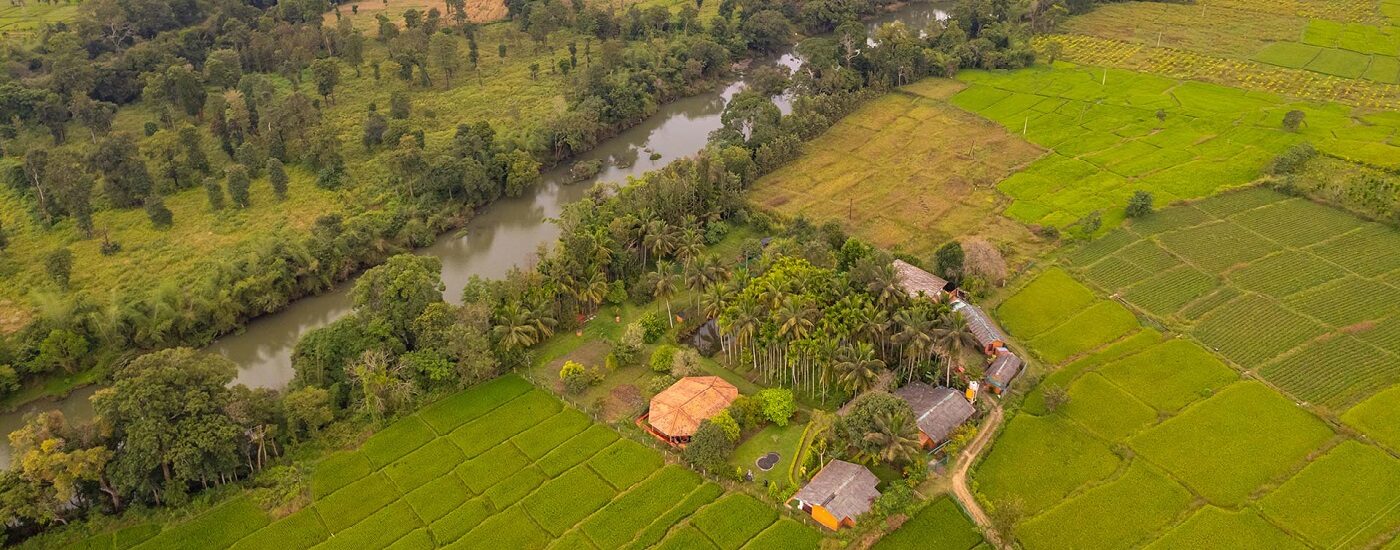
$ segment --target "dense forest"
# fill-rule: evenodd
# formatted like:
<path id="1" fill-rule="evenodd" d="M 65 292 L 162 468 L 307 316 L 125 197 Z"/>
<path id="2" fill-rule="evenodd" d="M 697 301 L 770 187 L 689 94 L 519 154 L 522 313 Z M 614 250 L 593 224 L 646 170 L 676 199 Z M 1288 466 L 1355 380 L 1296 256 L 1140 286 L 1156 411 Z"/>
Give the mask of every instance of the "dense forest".
<path id="1" fill-rule="evenodd" d="M 144 208 L 154 224 L 182 223 L 162 213 L 161 197 L 183 188 L 204 187 L 211 210 L 240 208 L 255 177 L 278 189 L 290 166 L 314 174 L 319 187 L 354 190 L 350 214 L 321 216 L 306 235 L 266 238 L 177 285 L 104 299 L 58 292 L 57 303 L 0 347 L 10 388 L 25 377 L 89 368 L 102 351 L 164 349 L 115 364 L 111 385 L 93 398 L 99 417 L 93 425 L 70 425 L 59 413 L 40 415 L 13 436 L 15 468 L 0 475 L 0 503 L 16 536 L 91 513 L 115 513 L 128 507 L 179 504 L 201 490 L 251 478 L 275 488 L 297 474 L 278 459 L 340 421 L 375 423 L 411 408 L 422 399 L 530 363 L 531 349 L 605 303 L 663 301 L 687 287 L 705 294 L 700 309 L 729 335 L 724 353 L 760 367 L 770 380 L 827 399 L 845 399 L 863 387 L 881 364 L 908 378 L 951 368 L 967 331 L 942 306 L 914 305 L 892 295 L 888 258 L 831 227 L 814 228 L 801 220 L 779 221 L 749 210 L 741 194 L 756 178 L 798 155 L 809 140 L 875 92 L 929 75 L 948 75 L 963 67 L 1013 68 L 1033 63 L 1029 34 L 1074 6 L 1001 0 L 960 1 L 947 22 L 925 30 L 886 25 L 870 36 L 858 19 L 883 7 L 865 2 L 720 3 L 716 18 L 699 22 L 694 8 L 612 11 L 551 1 L 509 3 L 513 26 L 542 44 L 558 33 L 586 38 L 553 68 L 555 78 L 570 78 L 567 109 L 536 127 L 505 129 L 467 120 L 439 141 L 407 123 L 411 93 L 362 114 L 354 142 L 319 115 L 339 98 L 337 81 L 353 70 L 425 85 L 463 76 L 480 55 L 460 4 L 449 14 L 409 12 L 400 25 L 385 19 L 372 39 L 349 25 L 323 25 L 324 5 L 308 2 L 260 6 L 234 2 L 143 5 L 93 0 L 78 23 L 52 29 L 34 49 L 12 48 L 4 92 L 9 183 L 21 191 L 38 226 L 81 221 L 95 210 Z M 777 50 L 795 42 L 805 64 L 734 97 L 705 150 L 626 186 L 603 185 L 560 217 L 564 237 L 534 268 L 469 285 L 460 308 L 443 302 L 436 260 L 399 254 L 459 222 L 467 211 L 530 186 L 542 166 L 561 161 L 649 114 L 659 104 L 726 76 L 734 60 Z M 303 338 L 295 355 L 296 379 L 285 393 L 232 386 L 234 365 L 178 346 L 196 345 L 372 265 L 353 289 L 354 314 Z M 735 223 L 753 224 L 781 236 L 765 248 L 748 244 L 749 263 L 735 275 L 704 251 Z M 113 128 L 111 117 L 135 102 L 158 115 L 139 136 Z M 57 289 L 70 277 L 71 256 L 59 248 L 46 259 Z M 909 258 L 962 278 L 964 269 L 951 252 L 936 259 Z M 837 358 L 813 343 L 817 334 L 857 344 Z M 375 40 L 391 54 L 384 66 L 367 67 L 362 53 Z M 770 99 L 784 89 L 795 96 L 793 112 L 784 116 Z M 834 322 L 829 316 L 849 310 L 870 318 L 859 325 Z M 372 158 L 388 170 L 360 172 L 354 159 Z"/>

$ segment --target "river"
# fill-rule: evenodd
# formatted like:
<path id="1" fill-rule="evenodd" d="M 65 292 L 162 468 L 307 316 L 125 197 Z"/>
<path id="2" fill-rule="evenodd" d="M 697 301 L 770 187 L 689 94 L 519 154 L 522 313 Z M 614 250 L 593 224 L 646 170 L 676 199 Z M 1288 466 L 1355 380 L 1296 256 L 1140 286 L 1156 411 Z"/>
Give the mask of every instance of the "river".
<path id="1" fill-rule="evenodd" d="M 597 182 L 621 182 L 661 167 L 674 160 L 696 154 L 703 148 L 711 131 L 721 127 L 720 116 L 727 102 L 745 86 L 741 79 L 719 89 L 665 104 L 654 115 L 567 163 L 545 172 L 536 186 L 519 198 L 503 198 L 484 208 L 460 230 L 441 235 L 435 243 L 414 253 L 435 256 L 441 260 L 445 299 L 459 304 L 462 290 L 471 277 L 500 278 L 513 268 L 532 265 L 540 245 L 550 245 L 558 239 L 560 228 L 552 222 L 567 205 L 583 198 L 588 189 Z M 290 357 L 297 341 L 306 333 L 346 316 L 351 310 L 349 294 L 353 279 L 329 292 L 297 300 L 281 311 L 251 321 L 241 332 L 222 337 L 205 349 L 229 358 L 240 368 L 234 383 L 253 387 L 284 388 L 294 375 Z M 77 389 L 62 399 L 39 400 L 0 416 L 0 434 L 7 434 L 22 426 L 25 415 L 44 410 L 61 409 L 71 422 L 84 421 L 93 415 L 88 399 L 96 390 L 96 386 Z M 915 29 L 925 29 L 932 21 L 947 18 L 940 4 L 920 2 L 867 20 L 869 28 L 899 20 Z M 606 167 L 591 179 L 575 182 L 568 173 L 573 161 L 600 160 Z M 0 468 L 8 468 L 10 460 L 8 437 L 0 442 Z M 770 60 L 795 69 L 801 62 L 790 52 Z M 774 100 L 785 114 L 791 108 L 787 98 L 779 96 Z"/>

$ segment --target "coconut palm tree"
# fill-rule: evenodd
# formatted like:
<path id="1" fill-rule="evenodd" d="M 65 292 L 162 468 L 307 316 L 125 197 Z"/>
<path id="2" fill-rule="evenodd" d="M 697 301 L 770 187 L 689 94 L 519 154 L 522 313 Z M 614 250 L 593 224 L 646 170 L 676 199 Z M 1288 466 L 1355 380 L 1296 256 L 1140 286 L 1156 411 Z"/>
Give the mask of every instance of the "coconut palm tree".
<path id="1" fill-rule="evenodd" d="M 899 328 L 892 338 L 893 342 L 901 347 L 907 379 L 915 379 L 914 367 L 919 360 L 926 359 L 933 346 L 933 322 L 926 309 L 918 307 L 900 309 L 894 316 L 895 323 Z"/>
<path id="2" fill-rule="evenodd" d="M 670 298 L 680 289 L 681 278 L 669 261 L 659 260 L 656 264 L 656 270 L 649 276 L 649 281 L 652 286 L 652 292 L 655 299 L 665 301 L 670 326 L 674 326 L 674 315 L 672 310 Z"/>
<path id="3" fill-rule="evenodd" d="M 908 412 L 901 410 L 884 412 L 874 418 L 875 430 L 864 435 L 866 456 L 873 461 L 881 461 L 893 464 L 906 464 L 916 459 L 920 451 L 920 444 L 917 430 Z"/>
<path id="4" fill-rule="evenodd" d="M 950 385 L 951 369 L 956 366 L 961 367 L 961 360 L 963 353 L 966 349 L 974 349 L 978 347 L 979 343 L 969 328 L 962 313 L 949 311 L 939 317 L 940 326 L 936 331 L 934 344 L 943 356 L 945 367 L 945 385 Z"/>
<path id="5" fill-rule="evenodd" d="M 658 258 L 671 250 L 674 245 L 669 227 L 662 220 L 653 220 L 646 224 L 644 236 L 642 240 L 643 246 L 643 265 L 646 265 L 646 252 L 650 251 L 653 257 Z"/>
<path id="6" fill-rule="evenodd" d="M 883 361 L 875 357 L 873 348 L 868 343 L 862 342 L 855 347 L 842 348 L 838 354 L 838 361 L 835 366 L 837 371 L 840 375 L 840 384 L 854 395 L 858 395 L 872 388 L 878 379 L 880 371 L 884 369 L 885 365 Z"/>
<path id="7" fill-rule="evenodd" d="M 527 311 L 518 302 L 512 302 L 504 307 L 497 317 L 497 321 L 492 330 L 498 342 L 507 349 L 522 349 L 535 344 L 540 336 Z"/>

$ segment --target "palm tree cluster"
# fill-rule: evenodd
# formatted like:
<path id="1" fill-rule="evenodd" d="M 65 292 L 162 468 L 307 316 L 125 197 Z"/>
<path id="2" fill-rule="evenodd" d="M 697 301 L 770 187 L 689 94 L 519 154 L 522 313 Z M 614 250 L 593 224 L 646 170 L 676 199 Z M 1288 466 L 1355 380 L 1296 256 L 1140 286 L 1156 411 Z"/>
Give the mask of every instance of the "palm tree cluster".
<path id="1" fill-rule="evenodd" d="M 817 266 L 803 258 L 784 256 L 776 258 L 761 275 L 752 276 L 741 271 L 728 285 L 714 287 L 704 294 L 706 314 L 717 312 L 724 352 L 731 364 L 745 364 L 771 383 L 782 383 L 824 398 L 834 395 L 853 396 L 874 388 L 884 372 L 890 371 L 903 381 L 935 378 L 941 365 L 943 384 L 948 384 L 964 350 L 976 343 L 964 320 L 945 303 L 926 299 L 911 299 L 900 287 L 888 256 L 871 252 L 853 263 L 848 271 Z"/>

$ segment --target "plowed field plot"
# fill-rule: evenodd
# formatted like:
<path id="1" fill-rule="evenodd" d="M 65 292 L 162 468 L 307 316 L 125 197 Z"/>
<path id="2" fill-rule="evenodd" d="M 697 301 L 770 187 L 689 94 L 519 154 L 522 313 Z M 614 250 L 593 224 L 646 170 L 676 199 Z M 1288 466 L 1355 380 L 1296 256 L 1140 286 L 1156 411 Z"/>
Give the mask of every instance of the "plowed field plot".
<path id="1" fill-rule="evenodd" d="M 334 455 L 316 464 L 311 476 L 314 497 L 309 506 L 276 521 L 242 495 L 194 519 L 165 527 L 144 543 L 141 548 L 382 548 L 386 547 L 429 548 L 452 546 L 509 549 L 543 548 L 554 542 L 569 548 L 607 548 L 687 545 L 681 538 L 692 534 L 698 541 L 733 549 L 752 542 L 755 547 L 817 548 L 822 534 L 803 524 L 783 517 L 771 506 L 741 493 L 718 498 L 725 491 L 682 466 L 663 466 L 660 454 L 592 421 L 517 376 L 506 376 L 467 390 L 401 420 L 371 437 L 359 449 Z"/>
<path id="2" fill-rule="evenodd" d="M 884 248 L 895 248 L 925 256 L 950 239 L 978 235 L 1013 245 L 1017 256 L 1027 256 L 1040 248 L 1035 237 L 1023 226 L 998 214 L 1007 201 L 994 190 L 997 183 L 1018 168 L 1039 158 L 1044 151 L 993 123 L 949 105 L 945 99 L 965 86 L 955 80 L 928 79 L 869 101 L 804 147 L 804 155 L 756 182 L 750 196 L 754 203 L 790 216 L 803 215 L 815 221 L 837 221 L 852 233 Z"/>

